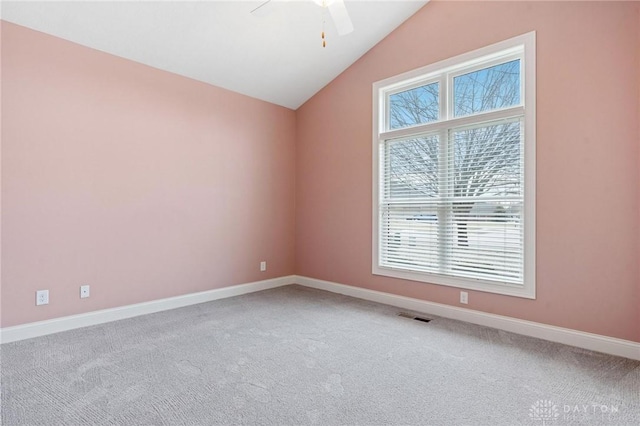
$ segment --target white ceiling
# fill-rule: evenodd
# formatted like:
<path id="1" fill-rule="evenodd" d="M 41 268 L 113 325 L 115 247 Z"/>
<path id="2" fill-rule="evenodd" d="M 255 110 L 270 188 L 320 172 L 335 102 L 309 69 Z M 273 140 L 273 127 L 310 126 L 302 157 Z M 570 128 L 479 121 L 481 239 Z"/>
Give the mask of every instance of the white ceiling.
<path id="1" fill-rule="evenodd" d="M 361 1 L 351 0 L 345 1 L 355 29 L 350 35 L 338 36 L 328 13 L 310 0 L 290 1 L 272 0 L 267 15 L 260 17 L 249 13 L 262 1 L 160 1 L 62 2 L 2 1 L 2 19 L 125 58 L 290 108 L 296 109 L 424 5 L 428 0 Z M 320 46 L 323 15 L 326 22 L 327 48 Z"/>

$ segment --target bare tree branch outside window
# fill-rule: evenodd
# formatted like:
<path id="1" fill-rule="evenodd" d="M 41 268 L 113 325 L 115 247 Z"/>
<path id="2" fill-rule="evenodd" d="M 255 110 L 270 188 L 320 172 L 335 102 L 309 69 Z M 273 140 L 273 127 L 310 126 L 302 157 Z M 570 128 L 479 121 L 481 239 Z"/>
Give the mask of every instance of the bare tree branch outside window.
<path id="1" fill-rule="evenodd" d="M 489 123 L 479 127 L 449 130 L 448 139 L 449 147 L 453 154 L 453 163 L 449 169 L 453 201 L 452 211 L 457 230 L 457 243 L 460 248 L 469 245 L 467 229 L 473 211 L 479 197 L 502 198 L 521 195 L 521 126 L 519 121 L 497 123 Z M 437 136 L 390 142 L 388 154 L 392 197 L 395 189 L 397 197 L 442 197 L 445 189 L 438 186 L 440 163 L 451 159 L 439 158 L 439 141 Z M 454 77 L 453 82 L 453 114 L 457 117 L 518 105 L 520 101 L 520 60 L 509 62 Z M 403 128 L 439 120 L 439 83 L 433 83 L 391 95 L 389 101 L 389 124 L 391 129 Z M 496 203 L 496 214 L 500 217 L 506 217 L 507 207 Z"/>

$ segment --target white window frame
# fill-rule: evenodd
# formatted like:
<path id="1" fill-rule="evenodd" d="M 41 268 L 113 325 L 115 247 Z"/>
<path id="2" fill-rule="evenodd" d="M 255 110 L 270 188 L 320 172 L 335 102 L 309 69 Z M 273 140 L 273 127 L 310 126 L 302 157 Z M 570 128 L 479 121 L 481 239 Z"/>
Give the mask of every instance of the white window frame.
<path id="1" fill-rule="evenodd" d="M 536 256 L 535 241 L 536 209 L 535 204 L 536 182 L 536 77 L 536 40 L 534 31 L 377 82 L 373 84 L 373 201 L 372 274 L 417 281 L 532 299 L 536 298 Z M 389 140 L 424 133 L 431 133 L 474 123 L 506 118 L 510 116 L 524 116 L 524 204 L 523 211 L 524 235 L 523 258 L 524 262 L 523 285 L 442 275 L 390 267 L 380 266 L 380 232 L 379 228 L 380 214 L 380 146 Z M 453 117 L 453 105 L 449 105 L 453 89 L 452 81 L 455 76 L 506 62 L 505 58 L 520 59 L 524 84 L 521 84 L 521 105 L 459 117 Z M 434 82 L 440 82 L 440 120 L 399 129 L 386 130 L 389 110 L 388 105 L 389 95 Z"/>

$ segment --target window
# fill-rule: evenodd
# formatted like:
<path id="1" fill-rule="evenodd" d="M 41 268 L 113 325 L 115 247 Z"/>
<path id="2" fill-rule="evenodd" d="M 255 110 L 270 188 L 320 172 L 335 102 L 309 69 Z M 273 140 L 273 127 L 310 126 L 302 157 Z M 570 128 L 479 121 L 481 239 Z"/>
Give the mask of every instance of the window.
<path id="1" fill-rule="evenodd" d="M 375 274 L 535 299 L 535 33 L 530 33 L 382 81 L 374 83 L 374 155 L 373 270 Z"/>

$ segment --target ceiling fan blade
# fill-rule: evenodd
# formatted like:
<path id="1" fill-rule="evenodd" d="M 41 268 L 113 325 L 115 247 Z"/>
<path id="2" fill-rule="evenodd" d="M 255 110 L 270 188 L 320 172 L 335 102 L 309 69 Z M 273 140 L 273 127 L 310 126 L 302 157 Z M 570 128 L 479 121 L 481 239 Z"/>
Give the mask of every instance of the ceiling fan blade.
<path id="1" fill-rule="evenodd" d="M 328 8 L 333 20 L 338 33 L 340 36 L 345 35 L 351 33 L 354 29 L 353 25 L 343 0 L 336 0 L 328 4 Z"/>
<path id="2" fill-rule="evenodd" d="M 273 0 L 266 0 L 258 6 L 249 12 L 253 15 L 257 17 L 263 17 L 267 16 L 273 11 L 269 4 Z"/>

